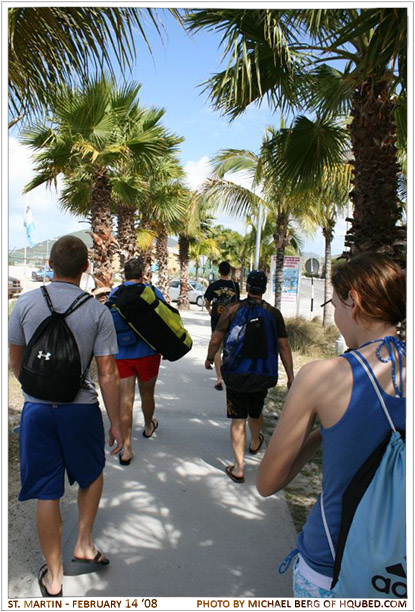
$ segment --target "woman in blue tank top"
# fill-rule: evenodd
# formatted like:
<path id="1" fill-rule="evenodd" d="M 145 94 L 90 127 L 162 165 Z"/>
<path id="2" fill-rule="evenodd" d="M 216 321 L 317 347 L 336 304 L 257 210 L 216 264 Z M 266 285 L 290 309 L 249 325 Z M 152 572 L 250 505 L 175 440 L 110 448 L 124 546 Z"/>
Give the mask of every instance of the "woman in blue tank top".
<path id="1" fill-rule="evenodd" d="M 358 353 L 364 365 L 350 352 L 335 358 L 311 362 L 300 370 L 289 392 L 280 418 L 259 469 L 257 487 L 261 495 L 268 496 L 282 489 L 293 479 L 321 444 L 323 453 L 323 479 L 325 517 L 335 549 L 340 528 L 342 496 L 351 480 L 360 467 L 385 438 L 391 429 L 381 407 L 377 394 L 363 366 L 372 372 L 396 429 L 405 430 L 405 343 L 398 337 L 397 327 L 405 318 L 406 299 L 405 278 L 400 268 L 387 256 L 375 253 L 364 253 L 338 267 L 332 278 L 334 292 L 332 302 L 335 309 L 335 321 L 348 347 Z M 334 564 L 321 513 L 319 500 L 312 509 L 302 530 L 297 539 L 298 558 L 294 566 L 294 595 L 298 597 L 329 597 Z M 321 426 L 315 429 L 314 424 L 318 416 Z"/>

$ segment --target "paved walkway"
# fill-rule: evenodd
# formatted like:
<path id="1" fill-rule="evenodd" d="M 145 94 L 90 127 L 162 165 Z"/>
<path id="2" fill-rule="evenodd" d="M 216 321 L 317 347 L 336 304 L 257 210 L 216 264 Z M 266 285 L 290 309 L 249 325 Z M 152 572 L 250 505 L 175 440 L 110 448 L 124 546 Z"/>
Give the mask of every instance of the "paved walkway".
<path id="1" fill-rule="evenodd" d="M 263 453 L 247 458 L 244 485 L 233 483 L 224 475 L 224 467 L 232 458 L 229 436 L 229 422 L 225 416 L 225 393 L 214 390 L 214 375 L 203 368 L 210 331 L 209 316 L 195 307 L 182 317 L 194 341 L 194 347 L 186 357 L 175 363 L 163 362 L 156 389 L 158 428 L 151 440 L 142 437 L 143 420 L 138 400 L 136 404 L 133 444 L 136 459 L 127 467 L 121 467 L 115 458 L 108 457 L 105 473 L 105 485 L 95 529 L 97 546 L 111 558 L 110 565 L 97 571 L 69 562 L 76 535 L 76 509 L 74 497 L 65 515 L 64 542 L 64 596 L 213 597 L 285 597 L 291 595 L 291 571 L 281 577 L 277 570 L 279 563 L 294 546 L 295 530 L 282 493 L 263 500 L 255 489 L 257 468 Z M 39 597 L 38 587 L 35 579 L 30 585 L 26 584 L 20 596 Z"/>

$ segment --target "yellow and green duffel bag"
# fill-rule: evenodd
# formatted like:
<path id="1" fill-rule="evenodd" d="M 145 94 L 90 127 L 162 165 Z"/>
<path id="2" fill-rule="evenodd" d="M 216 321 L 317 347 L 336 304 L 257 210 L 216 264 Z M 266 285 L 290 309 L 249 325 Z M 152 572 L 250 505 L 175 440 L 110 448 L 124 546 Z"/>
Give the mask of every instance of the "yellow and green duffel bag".
<path id="1" fill-rule="evenodd" d="M 107 303 L 109 307 L 114 307 L 127 322 L 137 335 L 149 344 L 151 348 L 162 355 L 164 359 L 171 361 L 177 361 L 192 349 L 192 340 L 188 332 L 184 327 L 180 314 L 177 310 L 157 297 L 152 287 L 141 283 L 135 283 L 130 285 L 121 285 Z"/>

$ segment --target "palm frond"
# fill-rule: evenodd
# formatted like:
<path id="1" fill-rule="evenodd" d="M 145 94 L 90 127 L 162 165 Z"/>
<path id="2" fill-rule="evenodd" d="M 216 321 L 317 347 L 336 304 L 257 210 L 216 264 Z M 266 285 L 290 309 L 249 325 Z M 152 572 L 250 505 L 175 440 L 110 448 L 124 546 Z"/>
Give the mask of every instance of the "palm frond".
<path id="1" fill-rule="evenodd" d="M 150 47 L 143 24 L 143 16 L 148 16 L 151 23 L 161 37 L 161 30 L 154 9 L 118 7 L 28 7 L 8 8 L 9 30 L 9 108 L 11 113 L 24 114 L 30 111 L 38 112 L 48 107 L 51 95 L 67 83 L 78 84 L 92 74 L 101 72 L 105 66 L 114 77 L 116 64 L 123 72 L 131 69 L 136 55 L 135 38 L 137 29 L 150 51 Z M 168 9 L 175 19 L 181 23 L 180 11 L 174 9 Z"/>
<path id="2" fill-rule="evenodd" d="M 32 179 L 24 186 L 23 191 L 24 194 L 29 192 L 41 185 L 49 186 L 53 185 L 57 186 L 57 178 L 58 174 L 54 175 L 49 172 L 45 170 L 45 171 L 37 173 L 33 179 Z"/>
<path id="3" fill-rule="evenodd" d="M 255 174 L 255 170 L 258 164 L 258 156 L 252 152 L 247 150 L 226 149 L 219 151 L 211 161 L 213 169 L 213 176 L 219 178 L 223 178 L 226 173 L 236 173 L 241 172 L 253 179 Z"/>
<path id="4" fill-rule="evenodd" d="M 62 209 L 77 215 L 81 215 L 87 217 L 90 212 L 90 206 L 92 190 L 92 182 L 91 178 L 85 175 L 80 175 L 65 184 L 61 191 L 60 195 L 59 204 Z"/>
<path id="5" fill-rule="evenodd" d="M 318 119 L 314 122 L 304 116 L 300 116 L 295 119 L 293 126 L 289 129 L 281 130 L 277 138 L 277 145 L 276 150 L 281 153 L 275 157 L 275 166 L 279 175 L 285 180 L 302 189 L 309 189 L 315 181 L 320 181 L 325 171 L 344 161 L 348 139 L 347 131 L 332 122 Z"/>
<path id="6" fill-rule="evenodd" d="M 138 207 L 140 200 L 146 196 L 148 188 L 148 184 L 144 181 L 138 180 L 136 176 L 121 174 L 110 174 L 110 183 L 112 190 L 113 199 L 126 205 L 131 204 Z"/>
<path id="7" fill-rule="evenodd" d="M 248 189 L 229 181 L 222 179 L 207 179 L 202 186 L 203 197 L 210 203 L 212 210 L 220 210 L 239 217 L 247 216 L 252 210 L 256 210 L 260 202 L 262 202 L 261 198 Z"/>
<path id="8" fill-rule="evenodd" d="M 208 93 L 213 106 L 233 119 L 252 103 L 265 96 L 273 106 L 283 109 L 295 107 L 299 103 L 303 82 L 299 76 L 299 70 L 302 60 L 291 43 L 295 42 L 294 35 L 287 23 L 283 11 L 212 9 L 202 9 L 188 12 L 185 18 L 185 22 L 190 30 L 197 31 L 203 28 L 223 32 L 222 41 L 224 48 L 223 58 L 228 57 L 228 66 L 225 70 L 215 75 L 202 85 Z"/>
<path id="9" fill-rule="evenodd" d="M 351 79 L 347 79 L 347 73 L 346 69 L 342 72 L 327 64 L 323 64 L 311 72 L 308 76 L 310 83 L 310 89 L 309 93 L 306 97 L 306 103 L 308 108 L 315 109 L 320 118 L 348 115 L 350 110 L 352 97 L 355 87 Z"/>
<path id="10" fill-rule="evenodd" d="M 42 149 L 47 146 L 48 146 L 56 139 L 56 135 L 50 127 L 39 122 L 35 122 L 23 130 L 22 130 L 19 136 L 19 139 L 21 143 L 34 149 Z"/>
<path id="11" fill-rule="evenodd" d="M 153 243 L 156 236 L 156 232 L 152 230 L 144 229 L 139 227 L 136 232 L 136 246 L 139 251 L 146 251 L 150 248 Z"/>

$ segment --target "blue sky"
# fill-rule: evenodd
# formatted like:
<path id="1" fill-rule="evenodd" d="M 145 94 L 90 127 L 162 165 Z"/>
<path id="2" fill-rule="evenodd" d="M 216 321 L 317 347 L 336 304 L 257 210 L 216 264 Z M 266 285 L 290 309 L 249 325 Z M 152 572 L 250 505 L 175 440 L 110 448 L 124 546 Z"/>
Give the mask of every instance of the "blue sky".
<path id="1" fill-rule="evenodd" d="M 161 107 L 165 109 L 164 123 L 168 129 L 184 138 L 179 155 L 187 174 L 189 185 L 195 187 L 206 178 L 209 169 L 207 160 L 222 148 L 243 148 L 258 151 L 267 125 L 279 125 L 279 116 L 269 110 L 266 103 L 249 107 L 246 112 L 231 123 L 210 107 L 207 94 L 202 92 L 201 83 L 220 69 L 221 52 L 219 48 L 220 36 L 211 33 L 201 32 L 192 36 L 188 35 L 168 13 L 161 12 L 160 16 L 166 31 L 162 42 L 150 24 L 146 29 L 152 50 L 152 56 L 142 41 L 138 42 L 138 56 L 131 75 L 123 75 L 141 83 L 140 99 L 143 105 Z M 16 130 L 10 133 L 9 164 L 9 247 L 24 246 L 26 240 L 23 225 L 24 208 L 27 204 L 31 204 L 35 225 L 33 240 L 39 242 L 68 232 L 88 228 L 87 224 L 72 216 L 61 212 L 57 204 L 58 196 L 54 189 L 46 190 L 41 186 L 26 196 L 22 196 L 22 188 L 31 176 L 30 154 L 18 143 Z M 317 232 L 316 240 L 306 239 L 303 250 L 311 250 L 322 255 L 324 247 L 321 232 Z M 220 215 L 217 221 L 244 233 L 243 221 Z M 340 222 L 334 244 L 333 252 L 338 253 L 343 249 L 344 222 Z"/>

